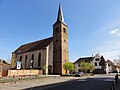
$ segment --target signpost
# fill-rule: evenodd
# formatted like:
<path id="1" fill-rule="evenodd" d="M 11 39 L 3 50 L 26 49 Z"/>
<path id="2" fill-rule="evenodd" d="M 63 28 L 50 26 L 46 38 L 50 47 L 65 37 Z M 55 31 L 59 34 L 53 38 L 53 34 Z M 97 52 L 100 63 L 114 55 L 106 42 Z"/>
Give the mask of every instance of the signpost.
<path id="1" fill-rule="evenodd" d="M 31 77 L 31 70 L 32 68 L 33 60 L 30 60 L 30 79 Z"/>

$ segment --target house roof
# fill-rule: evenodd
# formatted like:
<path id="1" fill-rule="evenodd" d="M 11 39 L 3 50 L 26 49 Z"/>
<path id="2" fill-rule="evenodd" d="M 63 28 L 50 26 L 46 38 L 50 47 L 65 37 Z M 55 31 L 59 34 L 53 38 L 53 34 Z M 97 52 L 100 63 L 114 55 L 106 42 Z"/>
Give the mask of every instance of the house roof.
<path id="1" fill-rule="evenodd" d="M 10 65 L 7 61 L 0 59 L 0 64 L 3 63 L 9 65 Z"/>
<path id="2" fill-rule="evenodd" d="M 26 44 L 23 45 L 16 49 L 13 53 L 18 54 L 24 53 L 27 52 L 34 51 L 42 49 L 46 47 L 53 41 L 53 37 L 49 37 L 51 38 L 48 38 L 37 41 Z"/>
<path id="3" fill-rule="evenodd" d="M 82 62 L 83 61 L 88 62 L 92 61 L 94 57 L 83 57 L 85 58 L 80 58 L 76 61 L 73 63 Z"/>
<path id="4" fill-rule="evenodd" d="M 6 64 L 10 65 L 7 61 L 3 60 L 3 63 Z"/>
<path id="5" fill-rule="evenodd" d="M 107 60 L 106 62 L 111 65 L 113 66 L 117 66 L 110 60 Z"/>
<path id="6" fill-rule="evenodd" d="M 106 60 L 104 59 L 103 55 L 99 55 L 99 53 L 94 56 L 88 57 L 86 57 L 80 58 L 73 63 L 78 63 L 83 61 L 88 62 L 90 62 L 94 60 L 94 58 L 100 58 L 102 63 Z"/>

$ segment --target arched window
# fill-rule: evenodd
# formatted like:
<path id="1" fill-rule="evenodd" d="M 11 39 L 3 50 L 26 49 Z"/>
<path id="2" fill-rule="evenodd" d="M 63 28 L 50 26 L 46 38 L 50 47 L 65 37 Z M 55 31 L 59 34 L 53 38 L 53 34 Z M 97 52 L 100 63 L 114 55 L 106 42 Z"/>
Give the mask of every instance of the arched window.
<path id="1" fill-rule="evenodd" d="M 57 35 L 58 37 L 59 33 L 59 27 L 55 28 L 54 32 L 55 36 Z"/>
<path id="2" fill-rule="evenodd" d="M 19 60 L 21 63 L 21 68 L 23 68 L 22 65 L 22 56 L 20 56 L 20 60 Z"/>
<path id="3" fill-rule="evenodd" d="M 31 59 L 30 63 L 31 61 L 31 67 L 33 67 L 34 61 L 34 55 L 32 53 Z"/>
<path id="4" fill-rule="evenodd" d="M 66 60 L 65 61 L 66 63 Z"/>
<path id="5" fill-rule="evenodd" d="M 66 28 L 63 28 L 64 33 L 68 33 L 66 31 Z"/>
<path id="6" fill-rule="evenodd" d="M 58 27 L 55 29 L 57 34 L 59 31 L 59 27 Z"/>
<path id="7" fill-rule="evenodd" d="M 58 39 L 55 41 L 58 42 Z"/>
<path id="8" fill-rule="evenodd" d="M 26 54 L 25 59 L 25 69 L 27 66 L 27 60 L 28 56 Z"/>
<path id="9" fill-rule="evenodd" d="M 66 42 L 66 40 L 64 39 L 65 44 Z"/>
<path id="10" fill-rule="evenodd" d="M 41 64 L 41 53 L 39 53 L 38 56 L 38 68 L 40 68 Z"/>
<path id="11" fill-rule="evenodd" d="M 22 56 L 20 56 L 20 60 L 18 61 L 22 61 Z"/>
<path id="12" fill-rule="evenodd" d="M 34 55 L 32 54 L 31 60 L 34 60 Z"/>

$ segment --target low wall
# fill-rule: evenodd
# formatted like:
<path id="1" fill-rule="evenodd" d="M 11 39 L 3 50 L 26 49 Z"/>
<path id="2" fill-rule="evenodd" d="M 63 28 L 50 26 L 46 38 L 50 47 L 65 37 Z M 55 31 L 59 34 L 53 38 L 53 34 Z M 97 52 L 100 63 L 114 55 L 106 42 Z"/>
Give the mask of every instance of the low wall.
<path id="1" fill-rule="evenodd" d="M 8 72 L 8 76 L 13 76 L 13 75 L 17 76 L 22 75 L 43 75 L 43 70 L 9 70 Z"/>

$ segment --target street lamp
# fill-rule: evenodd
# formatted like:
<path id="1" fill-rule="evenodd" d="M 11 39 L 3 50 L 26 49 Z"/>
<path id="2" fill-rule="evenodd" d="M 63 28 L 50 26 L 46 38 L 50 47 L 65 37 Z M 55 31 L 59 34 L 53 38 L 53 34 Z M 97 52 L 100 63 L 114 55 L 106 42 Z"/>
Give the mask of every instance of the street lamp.
<path id="1" fill-rule="evenodd" d="M 30 60 L 30 79 L 31 77 L 31 67 L 32 69 L 33 60 Z"/>

